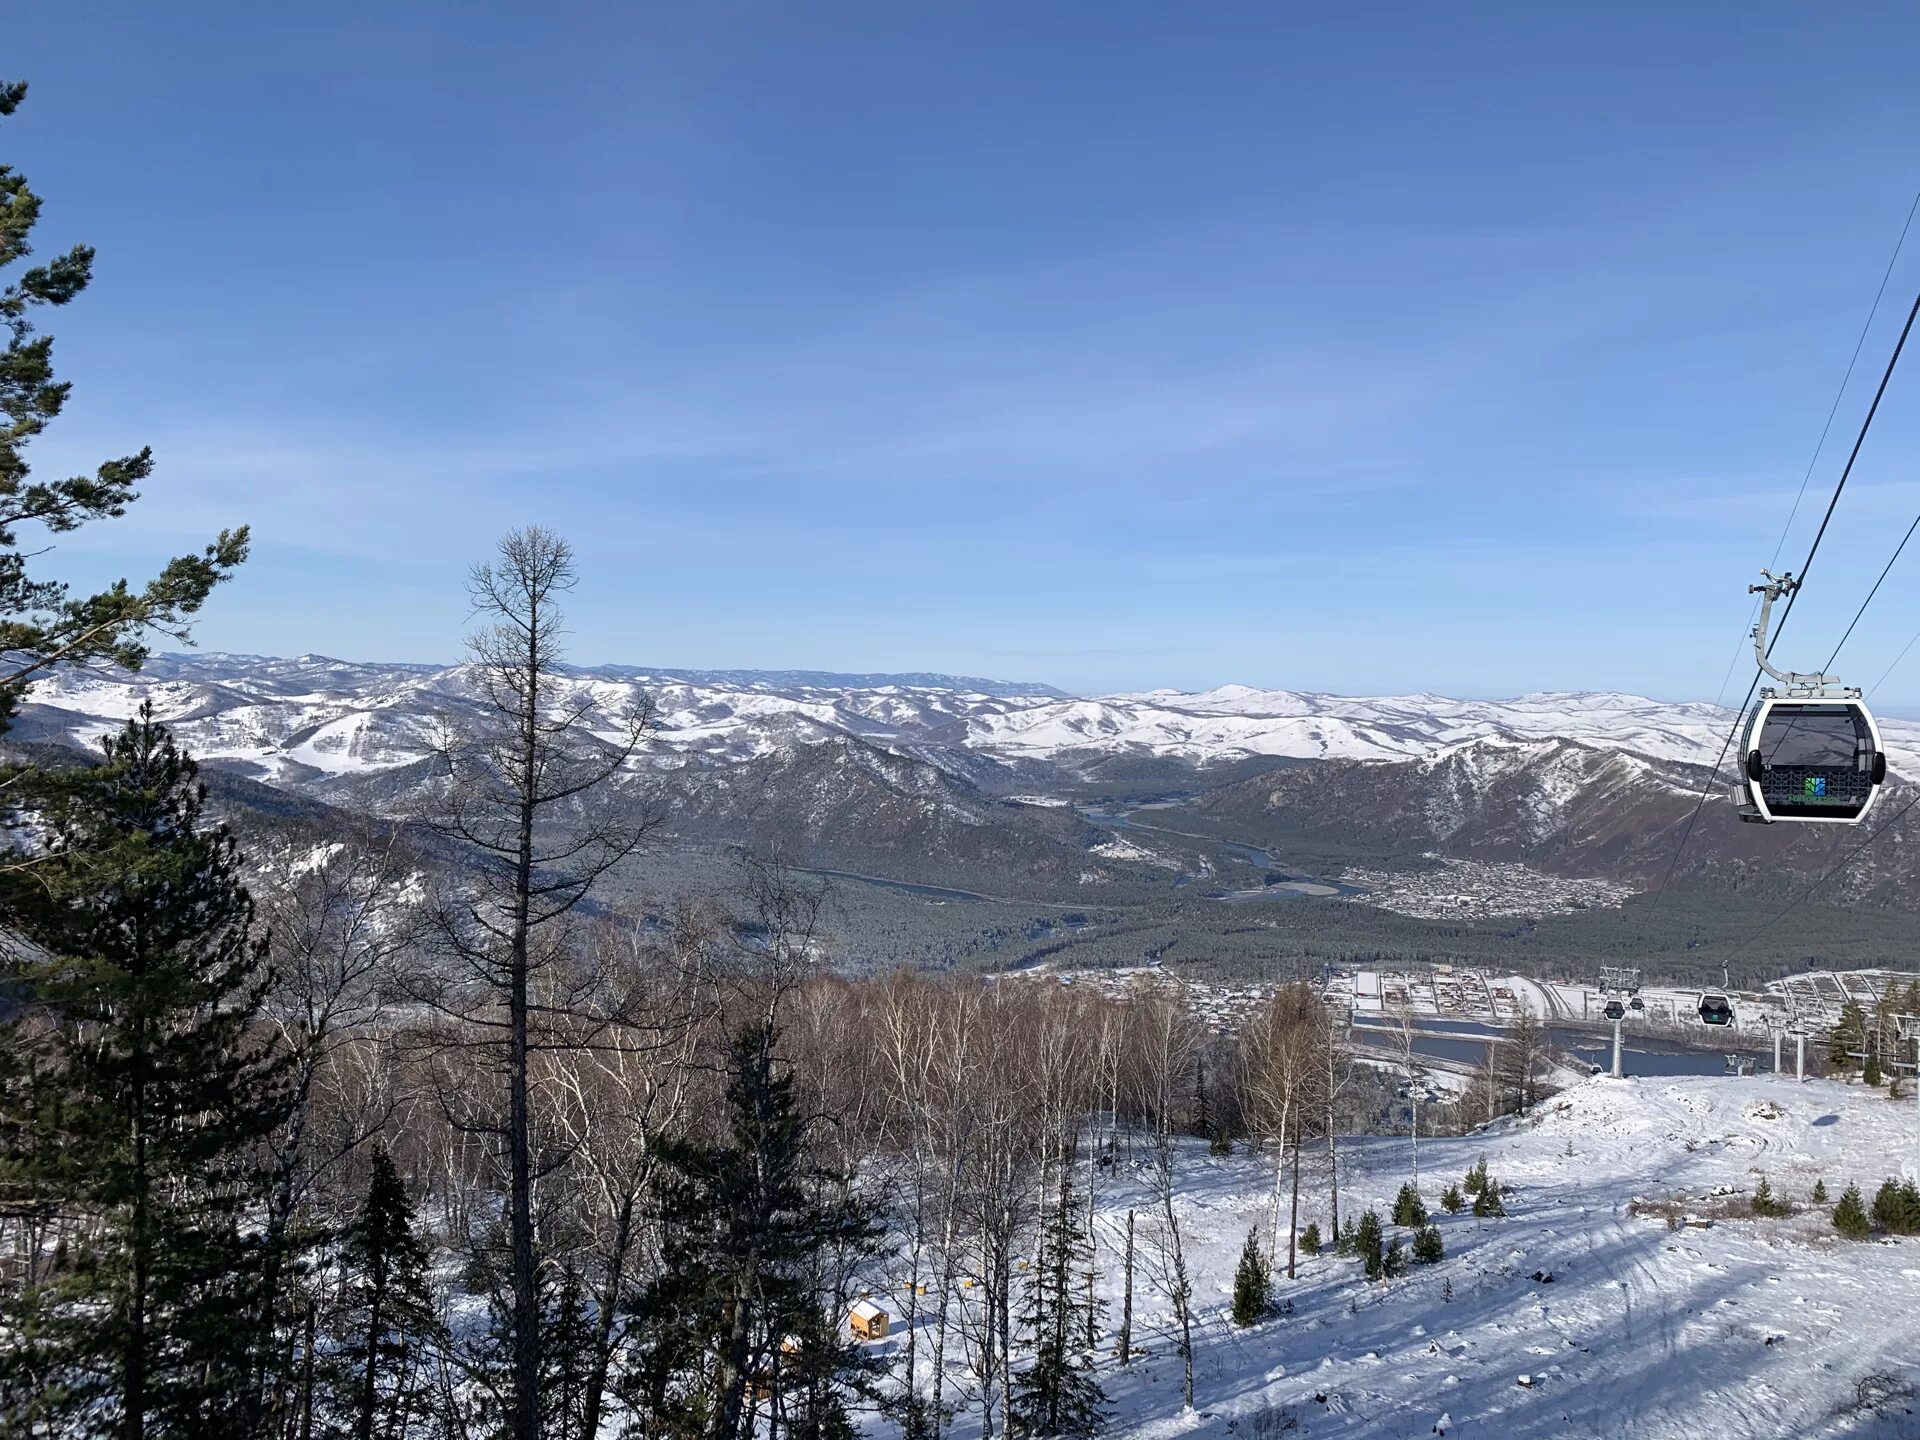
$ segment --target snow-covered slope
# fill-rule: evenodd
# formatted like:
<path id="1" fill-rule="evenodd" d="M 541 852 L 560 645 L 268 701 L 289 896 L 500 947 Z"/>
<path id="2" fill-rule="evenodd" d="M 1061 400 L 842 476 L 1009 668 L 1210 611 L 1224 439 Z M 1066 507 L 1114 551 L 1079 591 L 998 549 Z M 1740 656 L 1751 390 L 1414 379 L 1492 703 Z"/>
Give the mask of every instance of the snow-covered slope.
<path id="1" fill-rule="evenodd" d="M 1275 1288 L 1290 1312 L 1241 1331 L 1229 1319 L 1234 1267 L 1250 1228 L 1266 1236 L 1273 1171 L 1263 1157 L 1211 1158 L 1196 1141 L 1176 1165 L 1175 1207 L 1194 1277 L 1196 1319 L 1196 1408 L 1183 1410 L 1171 1310 L 1145 1269 L 1134 1290 L 1135 1330 L 1151 1354 L 1123 1370 L 1110 1352 L 1120 1302 L 1117 1247 L 1131 1209 L 1147 1266 L 1157 1263 L 1157 1208 L 1146 1158 L 1103 1188 L 1098 1200 L 1105 1317 L 1099 1375 L 1110 1396 L 1112 1437 L 1498 1437 L 1502 1440 L 1677 1440 L 1911 1436 L 1920 1372 L 1912 1319 L 1920 1302 L 1920 1238 L 1867 1244 L 1842 1240 L 1808 1194 L 1819 1179 L 1836 1199 L 1850 1180 L 1868 1195 L 1887 1174 L 1912 1173 L 1914 1106 L 1856 1086 L 1768 1077 L 1584 1081 L 1536 1111 L 1465 1139 L 1420 1140 L 1419 1169 L 1427 1207 L 1482 1154 L 1505 1189 L 1506 1219 L 1437 1214 L 1447 1258 L 1398 1280 L 1367 1284 L 1357 1261 L 1317 1255 Z M 1410 1172 L 1406 1139 L 1351 1140 L 1342 1149 L 1342 1215 L 1372 1207 L 1389 1221 L 1394 1194 Z M 1709 1229 L 1673 1228 L 1649 1207 L 1711 1215 L 1739 1210 L 1761 1174 L 1801 1212 L 1785 1219 L 1717 1218 Z M 1328 1227 L 1325 1157 L 1311 1154 L 1299 1219 Z M 958 1434 L 978 1432 L 971 1414 Z"/>
<path id="2" fill-rule="evenodd" d="M 969 742 L 991 752 L 1051 758 L 1084 753 L 1131 753 L 1170 756 L 1205 763 L 1256 755 L 1288 758 L 1390 760 L 1430 754 L 1461 742 L 1490 736 L 1523 739 L 1564 738 L 1662 760 L 1710 763 L 1719 754 L 1733 719 L 1733 711 L 1705 703 L 1674 704 L 1618 693 L 1533 694 L 1502 701 L 1456 700 L 1433 695 L 1356 698 L 1230 686 L 1193 694 L 1171 691 L 1045 702 L 971 719 Z M 1902 720 L 1881 721 L 1895 767 L 1920 774 L 1920 724 Z"/>
<path id="3" fill-rule="evenodd" d="M 1258 758 L 1396 760 L 1432 756 L 1474 739 L 1565 739 L 1663 761 L 1709 762 L 1719 753 L 1732 713 L 1708 704 L 1670 704 L 1622 694 L 1537 694 L 1504 701 L 1466 701 L 1431 695 L 1353 698 L 1231 685 L 1198 693 L 1164 691 L 1072 699 L 1042 686 L 940 676 L 838 676 L 808 672 L 686 671 L 600 667 L 574 673 L 571 684 L 615 712 L 646 694 L 660 714 L 651 760 L 657 765 L 701 758 L 741 761 L 792 746 L 851 736 L 930 760 L 960 774 L 984 764 L 1035 762 L 1072 768 L 1110 757 L 1147 757 L 1204 766 Z M 437 717 L 472 705 L 474 682 L 465 668 L 208 654 L 157 657 L 136 677 L 64 674 L 34 687 L 40 724 L 82 742 L 121 721 L 146 699 L 202 758 L 227 760 L 272 783 L 299 783 L 409 764 L 428 753 Z M 1920 774 L 1920 723 L 1882 721 L 1896 769 Z"/>

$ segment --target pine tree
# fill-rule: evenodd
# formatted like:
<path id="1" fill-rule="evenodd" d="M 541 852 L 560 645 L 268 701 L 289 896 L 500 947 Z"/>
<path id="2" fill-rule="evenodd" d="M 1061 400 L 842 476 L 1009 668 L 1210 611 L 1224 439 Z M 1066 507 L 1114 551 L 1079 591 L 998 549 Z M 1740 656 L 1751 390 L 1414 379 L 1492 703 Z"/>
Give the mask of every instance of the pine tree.
<path id="1" fill-rule="evenodd" d="M 1465 1206 L 1465 1201 L 1462 1195 L 1460 1187 L 1456 1185 L 1449 1185 L 1443 1192 L 1441 1198 L 1442 1207 L 1450 1214 L 1458 1214 Z"/>
<path id="2" fill-rule="evenodd" d="M 234 1317 L 255 1313 L 265 1256 L 252 1226 L 266 1197 L 263 1143 L 290 1105 L 286 1058 L 267 1049 L 259 1019 L 269 979 L 263 942 L 250 935 L 253 914 L 231 835 L 206 823 L 196 768 L 146 708 L 107 742 L 102 766 L 27 776 L 15 799 L 44 815 L 44 855 L 33 865 L 0 871 L 0 921 L 21 943 L 7 947 L 3 987 L 20 1001 L 0 1032 L 0 1189 L 7 1203 L 70 1223 L 59 1268 L 36 1261 L 25 1285 L 6 1294 L 0 1322 L 21 1339 L 0 1354 L 0 1412 L 46 1429 L 82 1415 L 90 1432 L 231 1434 L 243 1424 L 231 1397 L 243 1393 L 257 1337 Z"/>
<path id="3" fill-rule="evenodd" d="M 1862 1075 L 1863 1082 L 1868 1086 L 1877 1087 L 1884 1082 L 1877 1052 L 1869 1050 L 1865 1059 Z"/>
<path id="4" fill-rule="evenodd" d="M 1487 1158 L 1482 1154 L 1465 1176 L 1461 1187 L 1465 1193 L 1478 1196 L 1488 1182 Z"/>
<path id="5" fill-rule="evenodd" d="M 222 532 L 201 554 L 176 557 L 139 590 L 122 580 L 91 596 L 73 596 L 64 583 L 30 575 L 27 566 L 49 547 L 23 548 L 17 528 L 28 523 L 56 535 L 123 514 L 153 470 L 149 449 L 100 464 L 93 474 L 49 481 L 32 481 L 24 447 L 62 412 L 72 384 L 54 379 L 51 336 L 36 335 L 32 317 L 37 309 L 63 307 L 83 292 L 92 278 L 93 249 L 80 244 L 47 262 L 21 271 L 0 289 L 0 325 L 8 334 L 0 358 L 0 730 L 6 729 L 28 685 L 62 667 L 97 661 L 138 669 L 148 654 L 148 638 L 156 633 L 181 641 L 210 591 L 247 557 L 247 529 Z M 28 258 L 41 203 L 21 174 L 0 165 L 0 271 Z M 25 83 L 0 83 L 0 117 L 12 116 L 26 95 Z"/>
<path id="6" fill-rule="evenodd" d="M 1216 1125 L 1212 1132 L 1209 1147 L 1210 1154 L 1221 1157 L 1230 1156 L 1232 1152 L 1232 1137 L 1225 1125 Z"/>
<path id="7" fill-rule="evenodd" d="M 787 1404 L 787 1432 L 797 1440 L 852 1434 L 846 1402 L 873 1393 L 872 1363 L 837 1323 L 842 1296 L 823 1271 L 829 1258 L 844 1263 L 872 1252 L 881 1232 L 871 1205 L 852 1193 L 846 1177 L 826 1170 L 811 1159 L 810 1123 L 799 1107 L 792 1076 L 776 1058 L 777 1029 L 770 1017 L 739 1030 L 729 1050 L 725 1099 L 727 1134 L 718 1143 L 659 1136 L 656 1150 L 665 1168 L 659 1199 L 665 1227 L 661 1272 L 640 1298 L 643 1399 L 664 1431 L 695 1423 L 712 1434 L 739 1435 L 749 1386 L 777 1371 Z"/>
<path id="8" fill-rule="evenodd" d="M 1271 1279 L 1256 1227 L 1249 1234 L 1236 1270 L 1233 1295 L 1232 1316 L 1235 1324 L 1244 1327 L 1255 1324 L 1267 1314 L 1271 1301 Z"/>
<path id="9" fill-rule="evenodd" d="M 1854 1239 L 1865 1239 L 1871 1232 L 1871 1225 L 1866 1213 L 1862 1196 L 1857 1184 L 1850 1183 L 1835 1206 L 1832 1218 L 1834 1228 L 1844 1236 Z"/>
<path id="10" fill-rule="evenodd" d="M 1410 1182 L 1403 1185 L 1397 1195 L 1393 1213 L 1393 1223 L 1412 1229 L 1418 1228 L 1427 1222 L 1428 1212 L 1416 1188 Z"/>
<path id="11" fill-rule="evenodd" d="M 1824 1204 L 1828 1202 L 1829 1196 L 1823 1178 L 1817 1178 L 1811 1192 L 1811 1199 L 1813 1203 Z"/>
<path id="12" fill-rule="evenodd" d="M 343 1302 L 330 1327 L 335 1347 L 330 1357 L 343 1433 L 365 1440 L 374 1436 L 403 1437 L 417 1433 L 429 1417 L 429 1395 L 418 1379 L 422 1353 L 439 1330 L 428 1287 L 428 1252 L 414 1230 L 414 1207 L 386 1150 L 374 1151 L 368 1189 L 362 1208 L 347 1232 L 342 1252 Z"/>
<path id="13" fill-rule="evenodd" d="M 1303 1252 L 1308 1255 L 1313 1255 L 1318 1253 L 1322 1246 L 1322 1237 L 1317 1222 L 1310 1222 L 1302 1233 L 1300 1239 L 1300 1245 Z"/>
<path id="14" fill-rule="evenodd" d="M 1010 1420 L 1025 1434 L 1040 1437 L 1088 1437 L 1098 1432 L 1107 1400 L 1094 1369 L 1094 1358 L 1086 1341 L 1090 1326 L 1086 1276 L 1092 1262 L 1091 1247 L 1074 1200 L 1071 1165 L 1061 1166 L 1061 1194 L 1043 1224 L 1039 1262 L 1019 1318 L 1032 1343 L 1033 1361 L 1029 1368 L 1014 1378 L 1009 1397 Z"/>
<path id="15" fill-rule="evenodd" d="M 1500 1218 L 1506 1215 L 1501 1189 L 1497 1181 L 1483 1175 L 1482 1183 L 1475 1195 L 1472 1211 L 1473 1216 L 1483 1218 Z"/>
<path id="16" fill-rule="evenodd" d="M 1407 1268 L 1407 1258 L 1400 1235 L 1395 1234 L 1387 1248 L 1382 1261 L 1382 1275 L 1386 1278 L 1396 1278 L 1404 1274 Z"/>
<path id="17" fill-rule="evenodd" d="M 1434 1264 L 1444 1258 L 1444 1244 L 1439 1228 L 1428 1224 L 1416 1232 L 1412 1244 L 1412 1258 L 1416 1264 Z"/>
<path id="18" fill-rule="evenodd" d="M 1753 1214 L 1758 1217 L 1779 1217 L 1789 1213 L 1788 1207 L 1775 1196 L 1771 1188 L 1769 1177 L 1763 1173 L 1759 1178 L 1751 1198 L 1750 1207 Z"/>
<path id="19" fill-rule="evenodd" d="M 1365 1277 L 1370 1281 L 1382 1278 L 1384 1274 L 1383 1234 L 1380 1220 L 1376 1212 L 1368 1209 L 1361 1218 L 1355 1234 L 1355 1248 L 1363 1261 Z"/>

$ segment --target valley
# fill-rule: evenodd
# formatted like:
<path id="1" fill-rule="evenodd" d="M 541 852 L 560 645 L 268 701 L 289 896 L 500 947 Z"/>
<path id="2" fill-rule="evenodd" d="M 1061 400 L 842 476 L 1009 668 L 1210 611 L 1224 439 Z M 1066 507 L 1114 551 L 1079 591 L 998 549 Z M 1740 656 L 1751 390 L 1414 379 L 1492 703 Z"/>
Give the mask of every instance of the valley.
<path id="1" fill-rule="evenodd" d="M 1668 889 L 1652 898 L 1731 714 L 1619 695 L 1532 695 L 1498 703 L 1423 696 L 1356 699 L 1239 687 L 1073 699 L 1043 685 L 922 674 L 893 676 L 600 667 L 565 672 L 566 690 L 613 713 L 650 705 L 654 723 L 642 750 L 614 779 L 623 803 L 658 822 L 647 849 L 615 873 L 605 905 L 646 909 L 728 882 L 748 857 L 790 868 L 831 888 L 836 964 L 847 971 L 1173 965 L 1194 976 L 1270 978 L 1398 958 L 1556 975 L 1624 959 L 1679 982 L 1728 973 L 1746 985 L 1792 970 L 1905 963 L 1920 945 L 1920 822 L 1900 824 L 1776 925 L 1766 919 L 1842 855 L 1842 836 L 1737 825 L 1719 796 L 1710 799 Z M 72 671 L 34 687 L 14 741 L 83 750 L 147 702 L 209 768 L 239 812 L 268 825 L 411 824 L 433 772 L 436 734 L 476 713 L 474 682 L 466 668 L 194 653 L 155 657 L 139 675 Z M 1920 768 L 1920 724 L 1886 721 L 1898 792 Z"/>

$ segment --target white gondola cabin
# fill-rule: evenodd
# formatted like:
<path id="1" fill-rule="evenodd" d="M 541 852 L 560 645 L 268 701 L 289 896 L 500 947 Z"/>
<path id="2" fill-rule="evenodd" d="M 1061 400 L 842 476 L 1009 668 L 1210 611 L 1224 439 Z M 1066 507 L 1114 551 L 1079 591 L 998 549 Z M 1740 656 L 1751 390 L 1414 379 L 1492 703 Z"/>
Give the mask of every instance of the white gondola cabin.
<path id="1" fill-rule="evenodd" d="M 1783 820 L 1851 824 L 1865 816 L 1886 777 L 1886 759 L 1877 725 L 1864 703 L 1855 699 L 1807 699 L 1770 696 L 1761 700 L 1749 717 L 1742 746 L 1744 772 L 1753 813 L 1746 817 L 1765 824 Z"/>
<path id="2" fill-rule="evenodd" d="M 1858 689 L 1842 685 L 1836 675 L 1784 672 L 1770 663 L 1767 638 L 1772 602 L 1797 590 L 1799 584 L 1790 573 L 1777 578 L 1763 570 L 1764 584 L 1748 587 L 1763 597 L 1752 635 L 1759 669 L 1782 683 L 1784 690 L 1762 689 L 1744 728 L 1740 756 L 1743 784 L 1736 792 L 1741 820 L 1769 824 L 1778 822 L 1856 824 L 1865 816 L 1887 776 L 1887 763 L 1878 728 Z"/>

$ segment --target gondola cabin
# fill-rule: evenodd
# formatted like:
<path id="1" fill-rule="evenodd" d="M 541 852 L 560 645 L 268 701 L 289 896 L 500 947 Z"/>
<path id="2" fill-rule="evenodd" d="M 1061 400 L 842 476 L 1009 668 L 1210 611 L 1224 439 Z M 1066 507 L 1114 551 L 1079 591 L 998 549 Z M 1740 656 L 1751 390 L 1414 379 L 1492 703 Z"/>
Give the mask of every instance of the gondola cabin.
<path id="1" fill-rule="evenodd" d="M 1603 1014 L 1606 1019 L 1615 1021 L 1623 1019 L 1626 1014 L 1626 1007 L 1618 1000 L 1611 1000 L 1604 1007 Z"/>
<path id="2" fill-rule="evenodd" d="M 886 1311 L 868 1300 L 861 1300 L 851 1308 L 849 1320 L 850 1331 L 855 1340 L 883 1340 L 889 1333 L 890 1317 Z"/>
<path id="3" fill-rule="evenodd" d="M 1704 1024 L 1715 1026 L 1728 1026 L 1733 1023 L 1734 1013 L 1730 1000 L 1725 994 L 1707 993 L 1702 995 L 1698 1009 L 1699 1017 Z"/>
<path id="4" fill-rule="evenodd" d="M 1759 823 L 1784 821 L 1853 824 L 1865 816 L 1886 776 L 1887 765 L 1876 723 L 1863 702 L 1848 698 L 1790 698 L 1766 694 L 1748 718 L 1742 749 L 1748 804 L 1742 807 L 1740 818 Z"/>

